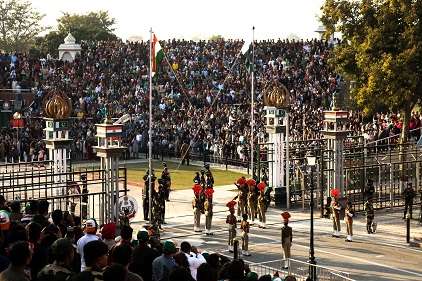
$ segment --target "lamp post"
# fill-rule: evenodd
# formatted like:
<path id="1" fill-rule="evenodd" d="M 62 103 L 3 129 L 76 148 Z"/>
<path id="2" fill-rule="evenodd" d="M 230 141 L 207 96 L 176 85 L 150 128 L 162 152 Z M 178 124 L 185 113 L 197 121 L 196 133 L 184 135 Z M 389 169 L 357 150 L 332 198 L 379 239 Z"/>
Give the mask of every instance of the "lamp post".
<path id="1" fill-rule="evenodd" d="M 314 253 L 314 215 L 313 211 L 314 207 L 314 192 L 313 171 L 316 164 L 316 157 L 314 156 L 307 156 L 306 158 L 307 162 L 307 166 L 310 167 L 310 196 L 311 194 L 310 201 L 310 237 L 309 260 L 309 276 L 310 280 L 314 281 L 317 280 L 316 271 L 316 266 L 315 268 L 316 263 Z"/>

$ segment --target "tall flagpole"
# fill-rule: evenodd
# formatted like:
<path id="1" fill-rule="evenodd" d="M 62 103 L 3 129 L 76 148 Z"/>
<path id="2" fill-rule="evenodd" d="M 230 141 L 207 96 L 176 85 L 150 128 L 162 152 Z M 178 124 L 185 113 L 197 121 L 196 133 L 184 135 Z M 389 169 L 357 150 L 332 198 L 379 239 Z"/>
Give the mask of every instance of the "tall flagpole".
<path id="1" fill-rule="evenodd" d="M 252 61 L 251 82 L 251 148 L 250 152 L 251 164 L 251 172 L 252 178 L 254 175 L 254 34 L 255 28 L 253 25 L 252 44 Z"/>
<path id="2" fill-rule="evenodd" d="M 152 217 L 153 216 L 152 211 L 152 161 L 152 70 L 152 54 L 152 42 L 153 38 L 152 34 L 152 27 L 150 30 L 150 56 L 149 87 L 149 133 L 149 155 L 148 161 L 149 169 L 149 173 L 148 177 L 149 177 L 148 183 L 149 197 L 149 222 L 153 222 Z"/>

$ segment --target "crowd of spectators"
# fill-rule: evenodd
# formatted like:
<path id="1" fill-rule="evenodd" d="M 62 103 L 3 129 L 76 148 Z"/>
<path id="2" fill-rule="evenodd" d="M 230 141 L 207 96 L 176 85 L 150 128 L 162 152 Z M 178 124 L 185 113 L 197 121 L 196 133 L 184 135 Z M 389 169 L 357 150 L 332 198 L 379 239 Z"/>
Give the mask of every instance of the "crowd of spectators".
<path id="1" fill-rule="evenodd" d="M 80 218 L 70 213 L 55 209 L 50 215 L 48 201 L 42 200 L 30 202 L 22 213 L 20 201 L 6 202 L 3 196 L 0 196 L 0 281 L 97 281 L 101 280 L 110 281 L 215 281 L 219 280 L 238 281 L 249 281 L 264 280 L 269 281 L 296 280 L 290 277 L 279 276 L 278 272 L 260 277 L 254 272 L 240 259 L 232 260 L 217 253 L 210 253 L 202 252 L 185 240 L 179 246 L 171 240 L 161 242 L 146 229 L 142 229 L 135 236 L 130 225 L 123 223 L 119 224 L 109 223 L 99 226 L 94 219 L 89 219 L 82 223 Z"/>
<path id="2" fill-rule="evenodd" d="M 244 57 L 237 57 L 244 41 L 232 40 L 195 41 L 169 40 L 160 42 L 167 54 L 154 78 L 153 109 L 154 150 L 159 150 L 171 155 L 179 156 L 182 143 L 190 144 L 193 152 L 248 161 L 251 135 L 250 128 L 250 76 L 244 64 Z M 94 154 L 92 148 L 95 143 L 95 124 L 103 119 L 107 111 L 115 120 L 127 114 L 124 132 L 124 143 L 129 149 L 126 157 L 136 157 L 147 150 L 149 120 L 148 116 L 149 96 L 148 58 L 149 42 L 132 43 L 117 41 L 102 42 L 82 42 L 82 54 L 71 63 L 54 60 L 45 60 L 35 63 L 25 56 L 13 55 L 8 60 L 2 55 L 2 85 L 15 86 L 29 79 L 35 91 L 34 103 L 25 114 L 26 118 L 41 117 L 42 99 L 47 92 L 57 90 L 65 92 L 72 100 L 74 118 L 70 137 L 75 140 L 72 149 L 77 158 L 92 158 Z M 327 59 L 334 44 L 318 40 L 305 41 L 267 40 L 255 44 L 255 94 L 256 104 L 254 137 L 261 142 L 266 140 L 263 105 L 263 89 L 271 80 L 283 83 L 290 92 L 290 130 L 291 140 L 305 140 L 321 138 L 323 111 L 331 107 L 333 94 L 338 88 L 340 77 L 328 66 Z M 377 114 L 372 122 L 365 122 L 359 112 L 351 112 L 349 128 L 355 134 L 363 134 L 369 141 L 396 133 L 401 128 L 399 115 Z M 23 151 L 27 151 L 31 144 L 17 139 L 15 131 L 10 131 L 9 137 L 0 141 L 20 152 L 20 160 L 24 158 Z M 420 115 L 414 113 L 412 127 L 420 127 Z M 30 136 L 31 142 L 41 140 L 40 136 Z M 35 123 L 40 126 L 38 122 L 27 122 L 28 127 Z"/>

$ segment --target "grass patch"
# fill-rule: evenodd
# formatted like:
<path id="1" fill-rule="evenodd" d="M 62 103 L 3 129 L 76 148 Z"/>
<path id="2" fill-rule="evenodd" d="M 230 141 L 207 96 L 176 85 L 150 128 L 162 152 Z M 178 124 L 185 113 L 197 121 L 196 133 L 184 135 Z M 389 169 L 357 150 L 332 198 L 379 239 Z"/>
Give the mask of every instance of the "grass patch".
<path id="1" fill-rule="evenodd" d="M 196 171 L 200 171 L 202 167 L 198 166 L 189 166 L 181 165 L 178 169 L 178 163 L 167 162 L 168 167 L 170 171 L 170 175 L 172 180 L 172 189 L 188 189 L 192 187 L 193 183 L 193 179 Z M 143 184 L 144 183 L 143 178 L 148 168 L 148 163 L 141 163 L 137 164 L 126 164 L 127 172 L 127 180 L 132 183 Z M 216 169 L 211 168 L 215 181 L 215 186 L 231 184 L 244 174 L 237 172 Z M 155 171 L 155 175 L 158 179 L 161 175 L 163 169 L 161 161 L 153 161 L 153 168 Z"/>

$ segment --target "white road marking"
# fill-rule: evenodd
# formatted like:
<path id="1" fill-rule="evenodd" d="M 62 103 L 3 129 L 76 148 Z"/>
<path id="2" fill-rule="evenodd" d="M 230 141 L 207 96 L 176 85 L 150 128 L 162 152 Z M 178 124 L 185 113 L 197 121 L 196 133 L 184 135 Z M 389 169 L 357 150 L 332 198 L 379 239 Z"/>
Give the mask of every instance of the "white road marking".
<path id="1" fill-rule="evenodd" d="M 390 269 L 394 271 L 397 271 L 420 277 L 422 277 L 422 274 L 415 272 L 398 268 L 396 267 L 383 264 L 375 262 L 360 258 L 349 256 L 343 254 L 339 254 L 332 252 L 319 249 L 315 249 L 315 251 L 337 256 L 343 258 L 347 258 L 366 263 Z M 308 248 L 310 247 L 302 245 L 296 244 L 294 245 L 300 247 L 304 248 Z"/>

